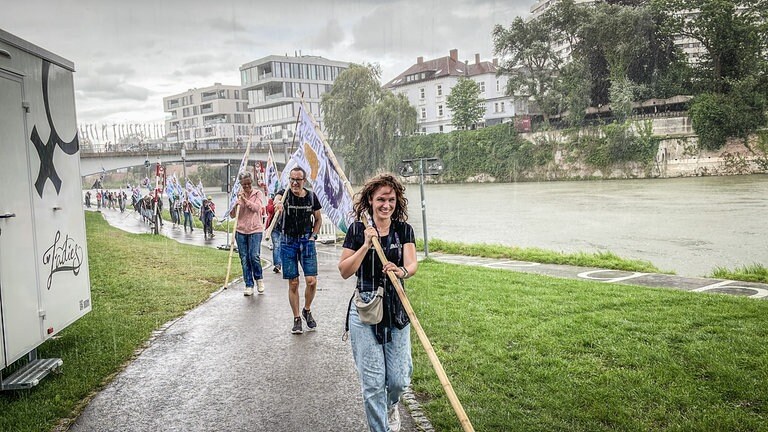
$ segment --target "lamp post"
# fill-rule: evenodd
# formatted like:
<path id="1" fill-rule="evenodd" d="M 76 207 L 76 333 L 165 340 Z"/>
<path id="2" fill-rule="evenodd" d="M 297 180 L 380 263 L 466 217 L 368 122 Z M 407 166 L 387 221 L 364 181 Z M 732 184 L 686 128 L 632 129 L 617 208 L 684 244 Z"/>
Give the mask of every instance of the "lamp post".
<path id="1" fill-rule="evenodd" d="M 441 159 L 437 157 L 402 160 L 398 168 L 399 174 L 404 177 L 408 177 L 419 174 L 423 229 L 424 239 L 424 247 L 425 257 L 428 257 L 428 241 L 426 215 L 426 204 L 424 190 L 424 175 L 439 175 L 443 170 L 443 164 Z M 415 166 L 418 161 L 418 174 Z"/>
<path id="2" fill-rule="evenodd" d="M 179 124 L 177 123 L 175 124 L 177 135 L 177 146 L 181 148 L 181 155 L 183 170 L 183 176 L 186 181 L 187 176 L 186 175 L 186 143 L 180 143 L 180 137 Z"/>

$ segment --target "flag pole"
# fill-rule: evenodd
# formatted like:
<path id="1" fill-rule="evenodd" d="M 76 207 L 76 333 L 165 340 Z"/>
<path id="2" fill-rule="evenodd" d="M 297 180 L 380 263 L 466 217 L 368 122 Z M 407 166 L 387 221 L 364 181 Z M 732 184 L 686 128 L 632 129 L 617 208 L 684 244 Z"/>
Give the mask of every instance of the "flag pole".
<path id="1" fill-rule="evenodd" d="M 229 256 L 228 261 L 226 276 L 224 285 L 224 289 L 228 289 L 228 286 L 231 269 L 232 260 L 235 241 L 237 222 L 239 215 L 240 209 L 240 205 L 238 204 L 233 221 L 232 236 L 230 240 Z M 247 161 L 249 154 L 252 138 L 252 131 L 249 137 L 244 156 L 245 164 L 245 168 L 247 171 Z"/>
<path id="2" fill-rule="evenodd" d="M 456 414 L 462 427 L 465 432 L 474 432 L 474 429 L 455 392 L 429 340 L 420 324 L 399 280 L 393 271 L 388 271 L 387 274 L 395 289 L 418 337 L 424 348 L 429 359 L 448 398 L 450 403 Z M 302 99 L 301 104 L 302 110 L 306 111 L 327 152 L 328 156 L 350 195 L 354 199 L 354 191 L 351 185 L 329 145 L 326 138 L 310 113 L 306 109 Z M 372 242 L 379 258 L 383 264 L 389 262 L 383 251 L 378 238 L 374 235 Z M 367 220 L 363 219 L 362 222 L 367 229 L 368 226 Z"/>
<path id="3" fill-rule="evenodd" d="M 276 211 L 269 226 L 264 233 L 264 238 L 267 242 L 270 239 L 272 230 L 273 230 L 280 212 Z M 298 126 L 300 119 L 301 112 L 299 112 L 299 115 L 297 115 L 291 147 L 292 148 L 296 141 L 296 134 L 295 132 Z M 283 204 L 285 201 L 288 193 L 287 193 L 290 186 L 290 182 L 288 185 L 283 186 L 285 193 L 281 197 L 280 203 Z M 286 162 L 286 166 L 284 169 L 288 167 Z M 271 148 L 271 142 L 270 144 L 270 150 Z M 273 164 L 274 162 L 274 156 L 273 158 Z"/>

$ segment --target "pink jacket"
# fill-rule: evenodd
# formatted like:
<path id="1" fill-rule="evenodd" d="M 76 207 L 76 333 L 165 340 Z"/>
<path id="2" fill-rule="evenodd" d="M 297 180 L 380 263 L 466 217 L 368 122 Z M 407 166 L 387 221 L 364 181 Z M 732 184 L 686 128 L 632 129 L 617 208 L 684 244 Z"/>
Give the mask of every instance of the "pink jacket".
<path id="1" fill-rule="evenodd" d="M 251 192 L 250 196 L 245 201 L 245 205 L 240 207 L 237 223 L 236 231 L 245 234 L 251 234 L 264 231 L 263 219 L 262 215 L 264 211 L 263 198 L 263 192 L 255 188 Z M 238 204 L 242 201 L 238 200 Z M 235 208 L 233 211 L 237 211 Z"/>

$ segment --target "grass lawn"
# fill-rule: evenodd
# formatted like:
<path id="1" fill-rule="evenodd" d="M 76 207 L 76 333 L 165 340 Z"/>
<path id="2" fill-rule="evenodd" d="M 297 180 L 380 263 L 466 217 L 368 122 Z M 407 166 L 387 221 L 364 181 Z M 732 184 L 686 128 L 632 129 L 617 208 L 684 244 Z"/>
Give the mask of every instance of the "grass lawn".
<path id="1" fill-rule="evenodd" d="M 434 239 L 429 241 L 429 249 L 433 252 L 493 258 L 503 258 L 515 260 L 552 264 L 580 266 L 651 273 L 665 273 L 672 274 L 673 272 L 660 270 L 650 262 L 642 260 L 631 260 L 620 257 L 610 252 L 588 253 L 584 252 L 570 253 L 551 251 L 539 248 L 525 248 L 493 244 L 469 244 Z M 417 250 L 423 250 L 423 240 L 417 240 Z"/>
<path id="2" fill-rule="evenodd" d="M 409 297 L 476 431 L 768 431 L 768 302 L 745 298 L 569 280 L 428 261 L 421 264 L 417 276 L 408 281 Z M 413 386 L 437 432 L 462 430 L 417 337 L 412 331 L 414 366 Z"/>
<path id="3" fill-rule="evenodd" d="M 48 431 L 62 418 L 68 417 L 82 408 L 81 401 L 103 386 L 131 357 L 135 350 L 147 341 L 152 331 L 204 301 L 225 282 L 228 253 L 214 249 L 183 245 L 161 236 L 129 234 L 109 226 L 97 212 L 84 212 L 86 216 L 93 311 L 38 348 L 39 357 L 61 357 L 64 362 L 63 373 L 49 376 L 32 390 L 0 394 L 0 431 Z M 233 279 L 241 274 L 241 266 L 232 264 Z"/>
<path id="4" fill-rule="evenodd" d="M 758 263 L 754 263 L 754 264 L 738 267 L 732 270 L 724 267 L 716 267 L 710 277 L 727 279 L 751 282 L 768 283 L 768 267 Z"/>

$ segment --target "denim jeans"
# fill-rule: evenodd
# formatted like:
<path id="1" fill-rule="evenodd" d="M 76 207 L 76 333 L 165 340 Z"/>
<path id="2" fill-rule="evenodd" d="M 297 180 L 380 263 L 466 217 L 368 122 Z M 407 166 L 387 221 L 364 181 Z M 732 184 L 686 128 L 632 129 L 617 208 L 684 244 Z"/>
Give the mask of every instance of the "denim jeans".
<path id="1" fill-rule="evenodd" d="M 189 226 L 190 230 L 193 231 L 193 226 L 192 217 L 190 212 L 184 212 L 184 228 L 186 229 L 187 226 Z"/>
<path id="2" fill-rule="evenodd" d="M 263 276 L 262 268 L 260 260 L 260 250 L 263 233 L 261 232 L 250 234 L 243 234 L 236 231 L 236 241 L 243 271 L 243 275 L 246 287 L 254 287 L 254 280 L 261 280 Z"/>
<path id="3" fill-rule="evenodd" d="M 410 382 L 413 369 L 412 364 L 410 338 L 410 324 L 401 330 L 392 327 L 392 341 L 385 344 L 378 344 L 372 326 L 361 323 L 354 303 L 350 304 L 349 318 L 350 338 L 352 351 L 361 384 L 365 412 L 370 430 L 374 432 L 389 432 L 387 417 L 389 407 L 397 402 Z M 375 292 L 364 292 L 360 295 L 367 301 L 373 296 Z"/>
<path id="4" fill-rule="evenodd" d="M 283 279 L 289 280 L 294 279 L 299 277 L 299 271 L 298 267 L 300 262 L 305 278 L 307 276 L 317 276 L 318 272 L 317 267 L 317 258 L 315 241 L 310 239 L 308 235 L 296 238 L 283 235 L 281 239 L 281 256 Z"/>
<path id="5" fill-rule="evenodd" d="M 282 266 L 281 249 L 281 241 L 282 233 L 277 230 L 273 230 L 271 234 L 271 238 L 273 246 L 272 255 L 273 261 L 273 265 L 280 267 Z"/>

